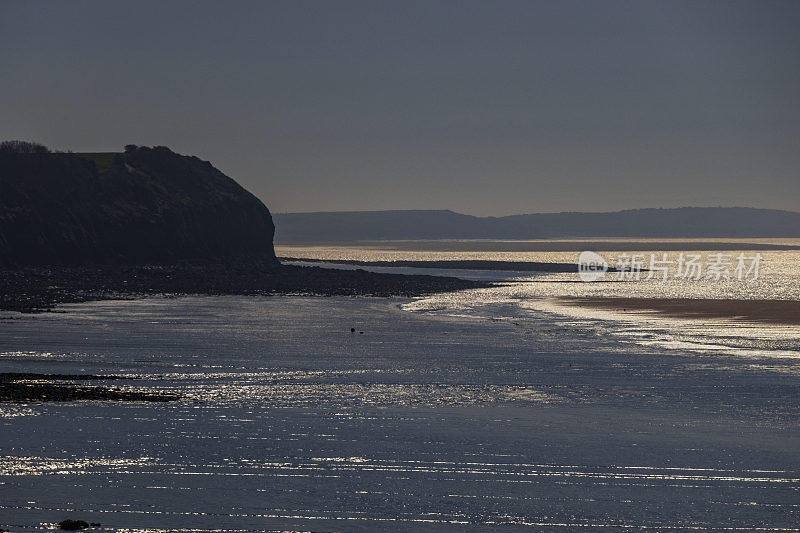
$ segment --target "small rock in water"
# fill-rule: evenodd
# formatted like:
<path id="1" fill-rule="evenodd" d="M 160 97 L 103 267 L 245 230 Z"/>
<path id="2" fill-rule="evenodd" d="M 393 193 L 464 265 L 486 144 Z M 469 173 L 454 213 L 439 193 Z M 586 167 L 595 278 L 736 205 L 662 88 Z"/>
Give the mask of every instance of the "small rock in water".
<path id="1" fill-rule="evenodd" d="M 60 530 L 76 531 L 86 529 L 90 526 L 88 523 L 82 520 L 74 520 L 68 519 L 62 521 L 58 523 Z"/>

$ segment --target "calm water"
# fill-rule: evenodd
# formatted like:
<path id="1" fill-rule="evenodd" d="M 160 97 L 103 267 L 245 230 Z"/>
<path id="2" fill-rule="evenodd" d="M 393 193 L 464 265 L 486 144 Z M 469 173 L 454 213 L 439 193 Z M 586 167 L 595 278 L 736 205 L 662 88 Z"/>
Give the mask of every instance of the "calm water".
<path id="1" fill-rule="evenodd" d="M 43 531 L 67 517 L 102 523 L 105 531 L 301 531 L 450 530 L 489 531 L 655 530 L 800 531 L 800 366 L 796 329 L 621 317 L 558 309 L 553 297 L 579 291 L 668 291 L 666 286 L 610 282 L 602 289 L 557 276 L 529 276 L 504 287 L 417 299 L 274 297 L 185 297 L 64 305 L 58 312 L 0 320 L 0 367 L 5 371 L 120 374 L 138 378 L 123 386 L 181 393 L 184 399 L 170 404 L 79 402 L 59 404 L 0 405 L 0 527 L 15 531 Z M 794 276 L 788 265 L 771 267 Z M 796 252 L 777 252 L 786 261 Z"/>

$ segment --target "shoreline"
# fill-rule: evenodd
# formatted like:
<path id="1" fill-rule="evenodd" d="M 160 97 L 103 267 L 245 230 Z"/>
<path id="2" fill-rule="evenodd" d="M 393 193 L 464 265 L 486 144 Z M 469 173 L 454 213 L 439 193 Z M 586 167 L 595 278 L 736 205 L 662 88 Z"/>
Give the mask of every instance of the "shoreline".
<path id="1" fill-rule="evenodd" d="M 439 269 L 462 270 L 510 271 L 523 272 L 564 273 L 578 273 L 578 263 L 571 263 L 519 261 L 473 260 L 419 260 L 367 261 L 344 259 L 328 259 L 285 257 L 279 257 L 280 261 L 325 264 L 335 264 L 374 267 L 401 267 Z M 609 271 L 617 271 L 611 267 Z"/>
<path id="2" fill-rule="evenodd" d="M 665 298 L 584 297 L 580 298 L 567 297 L 559 298 L 559 302 L 574 306 L 595 308 L 626 313 L 651 312 L 672 318 L 711 319 L 732 319 L 778 325 L 800 325 L 800 301 L 788 300 L 732 300 L 710 299 Z"/>
<path id="3" fill-rule="evenodd" d="M 277 295 L 300 294 L 324 296 L 368 296 L 385 297 L 396 296 L 413 297 L 460 290 L 491 287 L 493 283 L 465 280 L 453 277 L 374 273 L 359 269 L 352 270 L 260 263 L 237 264 L 199 264 L 120 266 L 108 265 L 86 266 L 52 266 L 0 269 L 0 310 L 30 313 L 46 311 L 58 304 L 114 299 L 135 298 L 162 294 L 179 295 Z"/>

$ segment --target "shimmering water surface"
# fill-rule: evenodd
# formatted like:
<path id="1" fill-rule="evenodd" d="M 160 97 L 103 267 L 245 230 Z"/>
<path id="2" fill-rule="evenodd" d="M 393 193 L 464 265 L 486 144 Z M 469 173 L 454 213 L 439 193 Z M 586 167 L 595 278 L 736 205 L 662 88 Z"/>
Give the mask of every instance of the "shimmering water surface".
<path id="1" fill-rule="evenodd" d="M 453 275 L 481 279 L 516 280 L 521 283 L 512 289 L 518 297 L 599 296 L 679 298 L 766 299 L 800 300 L 800 239 L 652 240 L 628 240 L 612 241 L 403 241 L 388 241 L 384 244 L 328 246 L 278 246 L 275 251 L 281 256 L 301 258 L 367 261 L 434 261 L 473 260 L 577 264 L 580 253 L 585 250 L 596 251 L 612 266 L 617 266 L 621 256 L 641 255 L 646 269 L 652 254 L 659 261 L 665 256 L 676 264 L 669 265 L 667 281 L 660 273 L 647 280 L 647 272 L 641 274 L 641 279 L 631 281 L 612 271 L 596 283 L 582 283 L 576 273 L 546 273 L 482 271 L 476 276 L 474 271 L 422 268 L 358 267 L 378 271 Z M 730 261 L 729 280 L 702 279 L 698 280 L 677 277 L 677 261 L 680 253 L 699 255 L 704 267 L 715 253 L 726 255 Z M 757 277 L 749 276 L 741 282 L 735 276 L 736 259 L 740 253 L 749 258 L 757 254 L 761 256 Z M 762 247 L 781 246 L 788 248 L 777 250 Z"/>
<path id="2" fill-rule="evenodd" d="M 105 531 L 363 531 L 386 530 L 555 531 L 623 529 L 651 530 L 800 531 L 800 346 L 797 328 L 626 316 L 562 307 L 554 297 L 585 291 L 617 291 L 623 295 L 667 292 L 669 282 L 609 283 L 589 287 L 563 275 L 528 276 L 502 287 L 415 299 L 279 297 L 182 297 L 65 305 L 56 312 L 37 315 L 5 314 L 0 322 L 0 366 L 7 372 L 104 373 L 137 377 L 120 386 L 183 394 L 181 401 L 165 404 L 90 402 L 0 405 L 0 527 L 14 531 L 42 531 L 67 517 L 102 523 Z M 796 291 L 791 264 L 774 265 L 787 288 Z M 729 289 L 764 298 L 757 285 Z M 793 251 L 768 251 L 788 261 L 794 260 Z"/>
<path id="3" fill-rule="evenodd" d="M 651 254 L 677 262 L 680 253 L 700 255 L 703 267 L 715 253 L 730 256 L 730 279 L 689 279 L 677 277 L 677 265 L 669 265 L 667 280 L 659 273 L 651 278 L 644 271 L 637 280 L 611 271 L 596 283 L 581 282 L 576 269 L 574 273 L 541 273 L 502 271 L 471 271 L 429 268 L 357 267 L 375 271 L 451 275 L 473 279 L 502 281 L 504 286 L 435 296 L 418 300 L 402 306 L 405 310 L 443 315 L 506 319 L 550 314 L 557 320 L 596 328 L 603 335 L 640 345 L 729 354 L 800 358 L 800 326 L 749 324 L 733 320 L 684 320 L 644 314 L 624 313 L 565 305 L 560 299 L 566 297 L 687 298 L 800 301 L 800 239 L 727 239 L 723 241 L 695 239 L 643 240 L 624 239 L 611 242 L 607 240 L 553 241 L 403 241 L 345 246 L 284 246 L 277 249 L 279 255 L 320 259 L 339 259 L 365 261 L 411 260 L 416 261 L 476 260 L 577 264 L 580 252 L 587 248 L 596 250 L 614 267 L 621 256 L 639 254 L 649 263 Z M 758 273 L 739 280 L 734 273 L 738 254 L 750 258 L 760 253 Z M 782 246 L 788 249 L 774 250 L 769 246 Z"/>

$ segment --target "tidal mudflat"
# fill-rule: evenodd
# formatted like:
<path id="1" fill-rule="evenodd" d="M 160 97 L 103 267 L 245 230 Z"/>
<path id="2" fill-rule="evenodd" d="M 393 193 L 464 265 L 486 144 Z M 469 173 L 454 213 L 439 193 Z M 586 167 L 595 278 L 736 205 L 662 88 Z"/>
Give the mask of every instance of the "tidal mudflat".
<path id="1" fill-rule="evenodd" d="M 99 401 L 0 403 L 0 527 L 14 531 L 39 531 L 69 517 L 99 523 L 104 531 L 416 530 L 597 530 L 627 528 L 650 530 L 796 530 L 800 513 L 800 402 L 797 358 L 704 353 L 631 343 L 584 320 L 564 319 L 542 310 L 520 314 L 498 302 L 490 317 L 442 311 L 443 295 L 426 302 L 407 298 L 231 297 L 164 298 L 72 304 L 38 315 L 9 314 L 0 324 L 0 359 L 8 372 L 136 376 L 136 385 L 157 394 L 181 396 L 177 401 L 160 403 Z"/>

